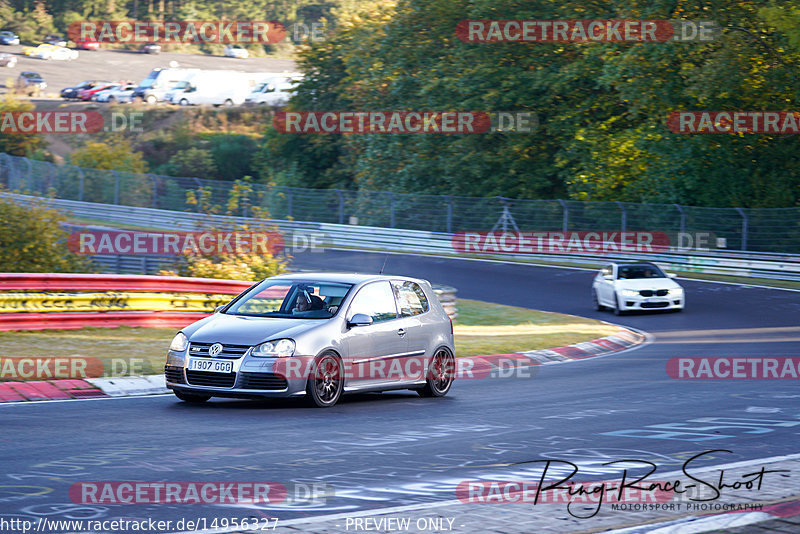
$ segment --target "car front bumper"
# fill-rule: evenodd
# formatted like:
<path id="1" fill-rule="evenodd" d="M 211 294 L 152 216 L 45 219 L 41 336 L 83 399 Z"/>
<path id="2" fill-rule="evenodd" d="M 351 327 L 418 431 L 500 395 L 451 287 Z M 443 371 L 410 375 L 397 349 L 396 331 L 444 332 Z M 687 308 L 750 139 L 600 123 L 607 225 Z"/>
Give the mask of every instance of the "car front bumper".
<path id="1" fill-rule="evenodd" d="M 683 309 L 685 302 L 685 295 L 670 295 L 662 297 L 655 296 L 651 297 L 633 296 L 629 296 L 618 294 L 618 301 L 620 309 L 626 311 L 651 311 L 666 310 Z"/>
<path id="2" fill-rule="evenodd" d="M 307 379 L 296 377 L 297 373 L 293 372 L 291 377 L 287 378 L 286 366 L 278 364 L 279 358 L 256 358 L 245 356 L 233 361 L 233 372 L 229 373 L 189 370 L 183 353 L 169 351 L 165 368 L 166 386 L 171 389 L 191 393 L 202 394 L 220 397 L 245 398 L 279 398 L 305 396 Z"/>

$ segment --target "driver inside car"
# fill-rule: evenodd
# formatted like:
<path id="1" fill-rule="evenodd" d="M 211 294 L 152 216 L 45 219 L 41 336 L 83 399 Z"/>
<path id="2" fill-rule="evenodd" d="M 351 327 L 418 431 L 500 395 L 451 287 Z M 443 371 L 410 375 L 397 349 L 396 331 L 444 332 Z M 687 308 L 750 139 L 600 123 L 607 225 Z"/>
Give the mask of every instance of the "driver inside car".
<path id="1" fill-rule="evenodd" d="M 324 301 L 319 297 L 309 292 L 307 288 L 301 288 L 297 294 L 295 306 L 292 310 L 292 315 L 313 316 L 319 316 L 318 311 L 324 310 Z"/>

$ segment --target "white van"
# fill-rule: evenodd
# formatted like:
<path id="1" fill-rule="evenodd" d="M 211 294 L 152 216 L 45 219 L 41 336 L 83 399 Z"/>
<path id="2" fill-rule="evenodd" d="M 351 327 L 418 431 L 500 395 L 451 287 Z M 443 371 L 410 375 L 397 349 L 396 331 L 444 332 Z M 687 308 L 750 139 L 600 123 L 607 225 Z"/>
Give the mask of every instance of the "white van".
<path id="1" fill-rule="evenodd" d="M 283 73 L 272 77 L 262 82 L 246 97 L 245 102 L 251 104 L 257 104 L 277 106 L 285 105 L 288 101 L 295 87 L 295 83 L 303 78 L 302 74 L 298 73 Z"/>
<path id="2" fill-rule="evenodd" d="M 206 105 L 223 106 L 241 105 L 259 81 L 263 80 L 267 73 L 250 73 L 227 70 L 201 70 L 188 76 L 174 87 L 167 97 L 172 103 L 182 105 Z"/>
<path id="3" fill-rule="evenodd" d="M 175 84 L 200 69 L 180 68 L 155 68 L 134 90 L 132 96 L 133 101 L 141 100 L 150 104 L 154 104 L 164 100 L 166 93 L 172 89 Z"/>

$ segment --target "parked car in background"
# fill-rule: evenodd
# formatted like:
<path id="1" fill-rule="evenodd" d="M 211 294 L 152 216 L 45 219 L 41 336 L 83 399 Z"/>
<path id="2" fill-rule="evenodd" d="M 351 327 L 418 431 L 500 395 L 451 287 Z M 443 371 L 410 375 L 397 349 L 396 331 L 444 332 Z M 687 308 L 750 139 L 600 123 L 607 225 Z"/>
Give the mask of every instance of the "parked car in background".
<path id="1" fill-rule="evenodd" d="M 227 45 L 224 50 L 224 57 L 230 57 L 235 58 L 244 59 L 249 57 L 249 52 L 245 48 L 240 45 Z"/>
<path id="2" fill-rule="evenodd" d="M 87 101 L 93 100 L 94 96 L 99 92 L 105 90 L 113 89 L 119 86 L 119 83 L 115 82 L 104 84 L 99 84 L 91 88 L 86 88 L 78 91 L 77 96 L 78 100 Z"/>
<path id="3" fill-rule="evenodd" d="M 75 48 L 82 50 L 98 50 L 100 47 L 100 42 L 93 40 L 79 40 L 75 42 Z"/>
<path id="4" fill-rule="evenodd" d="M 49 60 L 72 60 L 77 59 L 79 55 L 78 51 L 59 46 L 44 43 L 34 47 L 26 47 L 22 50 L 24 55 L 40 59 Z"/>
<path id="5" fill-rule="evenodd" d="M 609 307 L 617 316 L 629 311 L 666 310 L 682 311 L 685 306 L 685 294 L 683 288 L 673 280 L 675 274 L 665 274 L 656 264 L 645 262 L 640 263 L 611 263 L 602 268 L 594 278 L 592 286 L 592 299 L 594 308 L 599 311 Z"/>
<path id="6" fill-rule="evenodd" d="M 16 91 L 31 96 L 38 96 L 47 86 L 47 84 L 39 73 L 28 71 L 20 73 L 16 80 L 15 85 Z"/>
<path id="7" fill-rule="evenodd" d="M 0 53 L 0 67 L 6 67 L 11 68 L 15 66 L 17 62 L 17 58 L 15 55 L 6 53 Z"/>
<path id="8" fill-rule="evenodd" d="M 211 315 L 186 327 L 174 337 L 168 349 L 165 370 L 166 384 L 180 400 L 197 403 L 216 397 L 253 398 L 276 397 L 305 397 L 310 404 L 319 407 L 334 406 L 343 393 L 408 389 L 427 397 L 443 397 L 450 390 L 455 374 L 455 352 L 452 322 L 426 280 L 398 276 L 334 273 L 297 273 L 272 276 L 253 286 Z"/>
<path id="9" fill-rule="evenodd" d="M 67 47 L 67 41 L 61 36 L 57 34 L 49 34 L 43 39 L 43 43 L 50 44 L 59 47 Z"/>
<path id="10" fill-rule="evenodd" d="M 111 82 L 109 82 L 94 80 L 87 80 L 80 83 L 75 86 L 62 89 L 60 93 L 61 98 L 68 100 L 77 99 L 79 91 L 85 89 L 89 89 L 98 85 L 103 84 L 107 84 Z"/>
<path id="11" fill-rule="evenodd" d="M 20 45 L 19 37 L 11 31 L 0 31 L 0 44 L 5 45 Z"/>
<path id="12" fill-rule="evenodd" d="M 296 73 L 287 73 L 275 76 L 257 85 L 251 93 L 246 97 L 245 102 L 248 104 L 253 104 L 279 106 L 285 105 L 291 96 L 296 82 L 302 79 L 302 74 Z"/>
<path id="13" fill-rule="evenodd" d="M 127 103 L 131 102 L 134 89 L 137 87 L 136 84 L 130 83 L 124 83 L 116 87 L 100 91 L 95 96 L 95 100 L 98 102 L 107 102 L 111 104 L 118 103 Z"/>
<path id="14" fill-rule="evenodd" d="M 138 52 L 148 54 L 161 54 L 161 46 L 157 43 L 144 43 L 140 48 Z"/>
<path id="15" fill-rule="evenodd" d="M 179 82 L 185 78 L 191 73 L 200 71 L 200 69 L 178 68 L 157 68 L 152 70 L 148 76 L 139 84 L 133 92 L 132 97 L 134 101 L 143 101 L 149 104 L 154 104 L 165 100 L 165 95 Z"/>

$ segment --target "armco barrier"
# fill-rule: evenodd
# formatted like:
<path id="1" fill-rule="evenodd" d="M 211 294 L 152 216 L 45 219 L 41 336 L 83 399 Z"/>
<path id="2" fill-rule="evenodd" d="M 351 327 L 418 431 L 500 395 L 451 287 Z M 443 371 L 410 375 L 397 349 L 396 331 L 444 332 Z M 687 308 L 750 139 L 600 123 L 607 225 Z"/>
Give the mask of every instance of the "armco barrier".
<path id="1" fill-rule="evenodd" d="M 179 328 L 211 314 L 216 306 L 223 304 L 253 284 L 245 281 L 135 275 L 0 273 L 0 331 L 18 330 L 77 329 L 87 327 L 107 327 L 130 326 Z"/>
<path id="2" fill-rule="evenodd" d="M 138 275 L 97 274 L 45 273 L 1 273 L 0 278 L 0 291 L 23 291 L 27 290 L 44 291 L 91 291 L 95 290 L 108 291 L 134 291 L 185 292 L 237 295 L 252 285 L 253 282 L 185 277 L 173 277 Z"/>
<path id="3" fill-rule="evenodd" d="M 727 275 L 745 277 L 800 281 L 800 255 L 776 253 L 758 253 L 727 250 L 701 251 L 687 251 L 674 248 L 668 251 L 652 254 L 609 252 L 602 255 L 592 254 L 485 254 L 479 257 L 512 261 L 536 260 L 597 266 L 614 261 L 654 261 L 678 271 Z M 121 228 L 143 228 L 173 231 L 195 231 L 211 225 L 220 230 L 231 230 L 244 225 L 253 225 L 254 219 L 250 218 L 170 211 L 157 209 L 44 198 L 1 192 L 0 195 L 25 205 L 45 202 L 72 217 L 106 222 Z M 321 246 L 332 248 L 411 252 L 433 254 L 455 254 L 452 243 L 453 234 L 414 230 L 309 222 L 274 220 L 262 220 L 263 223 L 276 227 L 283 233 L 321 233 L 325 238 Z M 145 256 L 98 255 L 93 257 L 95 262 L 109 270 L 119 271 L 123 264 L 125 269 L 140 270 L 157 267 L 158 261 L 148 263 Z"/>

